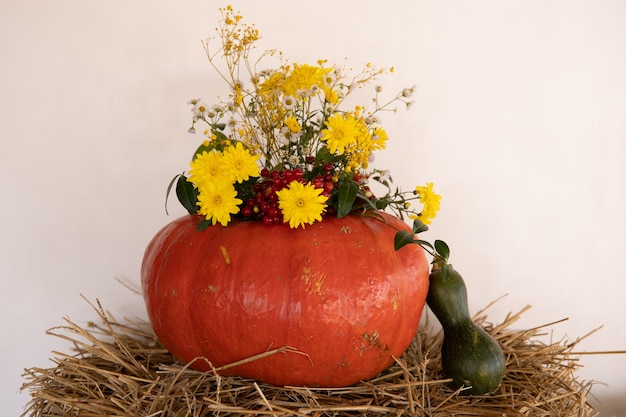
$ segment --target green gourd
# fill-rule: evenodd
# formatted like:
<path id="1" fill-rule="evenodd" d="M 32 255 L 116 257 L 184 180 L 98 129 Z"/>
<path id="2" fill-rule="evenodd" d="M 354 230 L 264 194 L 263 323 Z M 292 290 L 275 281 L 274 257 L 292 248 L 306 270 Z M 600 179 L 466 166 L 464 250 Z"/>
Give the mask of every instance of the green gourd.
<path id="1" fill-rule="evenodd" d="M 430 277 L 430 285 L 427 297 L 427 304 L 442 325 L 444 336 L 441 361 L 444 373 L 447 377 L 453 379 L 453 385 L 457 388 L 462 386 L 467 389 L 461 390 L 463 394 L 479 395 L 491 392 L 499 386 L 503 378 L 505 369 L 505 358 L 499 343 L 495 340 L 485 331 L 474 323 L 469 314 L 466 285 L 462 277 L 451 265 L 444 262 L 435 262 Z"/>

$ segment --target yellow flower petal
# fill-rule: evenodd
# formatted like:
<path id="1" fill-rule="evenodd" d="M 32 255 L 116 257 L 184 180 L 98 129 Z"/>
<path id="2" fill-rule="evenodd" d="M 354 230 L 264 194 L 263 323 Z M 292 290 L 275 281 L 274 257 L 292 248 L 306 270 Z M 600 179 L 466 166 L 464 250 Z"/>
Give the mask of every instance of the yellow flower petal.
<path id="1" fill-rule="evenodd" d="M 423 223 L 428 225 L 436 216 L 440 208 L 440 204 L 441 196 L 435 193 L 433 189 L 434 185 L 433 183 L 428 183 L 424 186 L 417 186 L 415 191 L 419 196 L 420 201 L 423 205 L 423 210 L 418 216 Z"/>
<path id="2" fill-rule="evenodd" d="M 328 200 L 326 196 L 320 195 L 323 190 L 315 187 L 309 182 L 305 185 L 297 181 L 293 181 L 285 188 L 276 192 L 278 199 L 278 204 L 279 208 L 282 212 L 284 222 L 289 222 L 290 228 L 295 228 L 309 224 L 322 220 L 322 214 L 327 207 L 325 203 Z"/>
<path id="3" fill-rule="evenodd" d="M 256 155 L 252 155 L 248 150 L 244 148 L 240 141 L 234 146 L 230 146 L 225 149 L 223 153 L 223 168 L 226 175 L 234 182 L 240 183 L 249 179 L 249 177 L 254 177 L 259 176 L 259 168 L 257 162 L 260 156 Z"/>
<path id="4" fill-rule="evenodd" d="M 222 226 L 226 226 L 231 221 L 231 214 L 235 214 L 239 212 L 239 205 L 242 204 L 242 199 L 236 198 L 237 192 L 232 183 L 217 179 L 219 180 L 206 181 L 202 186 L 198 188 L 199 192 L 198 199 L 199 213 L 205 216 L 214 225 L 219 222 Z"/>

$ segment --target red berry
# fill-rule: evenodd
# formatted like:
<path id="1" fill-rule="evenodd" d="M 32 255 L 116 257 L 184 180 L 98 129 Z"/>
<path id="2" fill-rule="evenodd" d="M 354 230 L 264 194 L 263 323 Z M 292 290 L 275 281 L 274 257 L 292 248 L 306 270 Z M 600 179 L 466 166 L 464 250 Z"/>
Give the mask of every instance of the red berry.
<path id="1" fill-rule="evenodd" d="M 253 210 L 251 206 L 246 206 L 241 209 L 241 213 L 244 217 L 248 217 L 252 216 L 253 212 Z"/>
<path id="2" fill-rule="evenodd" d="M 322 178 L 320 177 L 315 177 L 311 182 L 314 187 L 317 188 L 323 188 L 324 184 L 324 182 Z"/>

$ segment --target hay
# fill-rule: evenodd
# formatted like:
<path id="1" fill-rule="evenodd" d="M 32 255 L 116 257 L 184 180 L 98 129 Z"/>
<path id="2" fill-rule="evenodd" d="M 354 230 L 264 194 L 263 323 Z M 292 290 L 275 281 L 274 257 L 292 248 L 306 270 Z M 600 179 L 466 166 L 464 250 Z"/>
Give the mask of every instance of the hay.
<path id="1" fill-rule="evenodd" d="M 474 319 L 502 344 L 507 360 L 506 375 L 497 392 L 482 396 L 464 396 L 452 389 L 442 373 L 439 355 L 443 334 L 424 325 L 409 349 L 386 371 L 371 380 L 347 388 L 319 389 L 299 387 L 278 387 L 245 379 L 220 376 L 218 372 L 199 372 L 175 360 L 159 342 L 147 322 L 120 323 L 98 303 L 93 306 L 102 323 L 90 323 L 84 328 L 65 318 L 66 325 L 51 329 L 48 333 L 72 343 L 75 351 L 72 355 L 54 351 L 53 368 L 33 368 L 25 370 L 23 390 L 29 390 L 31 398 L 22 416 L 203 416 L 208 415 L 231 416 L 349 416 L 362 415 L 431 416 L 598 416 L 587 400 L 593 383 L 579 382 L 574 372 L 580 367 L 574 348 L 580 339 L 572 343 L 559 342 L 546 344 L 534 339 L 545 326 L 528 330 L 516 331 L 509 328 L 528 307 L 516 314 L 509 314 L 500 325 L 487 324 L 483 311 Z"/>

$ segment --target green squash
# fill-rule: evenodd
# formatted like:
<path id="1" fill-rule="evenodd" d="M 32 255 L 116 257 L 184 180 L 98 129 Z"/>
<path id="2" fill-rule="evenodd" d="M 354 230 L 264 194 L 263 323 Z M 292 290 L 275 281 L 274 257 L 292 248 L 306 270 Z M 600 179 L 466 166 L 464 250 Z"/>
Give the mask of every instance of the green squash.
<path id="1" fill-rule="evenodd" d="M 430 275 L 430 284 L 427 299 L 428 305 L 442 325 L 444 336 L 442 348 L 442 367 L 446 376 L 453 379 L 453 383 L 456 388 L 464 386 L 463 394 L 480 395 L 491 392 L 499 386 L 504 376 L 506 362 L 505 357 L 499 343 L 486 332 L 474 323 L 469 313 L 467 298 L 467 290 L 463 277 L 448 263 L 436 263 Z"/>

